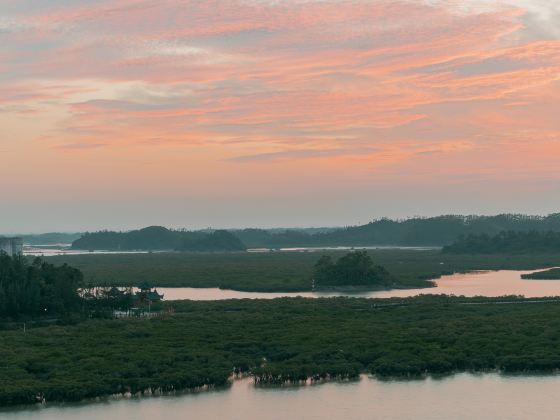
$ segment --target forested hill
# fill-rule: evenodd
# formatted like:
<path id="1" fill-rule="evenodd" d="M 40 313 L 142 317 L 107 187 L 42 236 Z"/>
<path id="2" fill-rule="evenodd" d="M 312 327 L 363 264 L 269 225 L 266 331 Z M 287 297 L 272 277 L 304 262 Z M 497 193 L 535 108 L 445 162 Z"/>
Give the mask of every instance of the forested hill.
<path id="1" fill-rule="evenodd" d="M 157 226 L 153 226 L 142 229 L 125 232 L 102 231 L 93 233 L 87 233 L 72 243 L 73 249 L 95 250 L 173 250 L 202 252 L 227 251 L 242 251 L 247 248 L 237 237 L 225 230 L 217 230 L 210 233 L 206 232 L 195 232 L 172 230 Z"/>
<path id="2" fill-rule="evenodd" d="M 156 226 L 128 232 L 120 232 L 104 231 L 84 234 L 81 238 L 73 242 L 73 249 L 137 250 L 231 251 L 239 251 L 248 248 L 269 248 L 331 246 L 443 246 L 451 244 L 459 238 L 471 235 L 487 235 L 492 236 L 505 231 L 528 232 L 560 232 L 560 213 L 547 216 L 533 216 L 506 214 L 491 216 L 470 216 L 450 215 L 427 218 L 413 218 L 402 220 L 379 219 L 365 225 L 334 229 L 255 229 L 204 231 L 192 231 L 172 230 Z"/>
<path id="3" fill-rule="evenodd" d="M 554 253 L 560 251 L 560 233 L 556 232 L 539 232 L 535 231 L 527 232 L 510 232 L 502 232 L 493 236 L 485 235 L 470 235 L 459 239 L 454 243 L 443 248 L 443 253 L 477 254 L 516 253 Z"/>
<path id="4" fill-rule="evenodd" d="M 311 234 L 303 230 L 292 229 L 281 232 L 274 232 L 258 229 L 247 229 L 232 232 L 250 248 L 263 247 L 275 248 L 282 247 L 307 246 L 418 246 L 443 246 L 453 243 L 459 236 L 478 235 L 482 234 L 495 235 L 503 231 L 518 231 L 522 232 L 535 231 L 553 231 L 560 232 L 560 214 L 554 214 L 547 216 L 532 216 L 507 214 L 492 216 L 470 216 L 450 215 L 427 218 L 414 218 L 403 220 L 380 219 L 364 225 Z"/>

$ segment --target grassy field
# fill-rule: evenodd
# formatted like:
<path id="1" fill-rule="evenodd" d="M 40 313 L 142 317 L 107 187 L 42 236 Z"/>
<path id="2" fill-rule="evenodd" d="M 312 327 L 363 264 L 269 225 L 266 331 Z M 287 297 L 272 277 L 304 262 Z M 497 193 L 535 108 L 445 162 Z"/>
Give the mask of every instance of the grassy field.
<path id="1" fill-rule="evenodd" d="M 163 253 L 141 254 L 100 254 L 47 257 L 46 261 L 56 264 L 67 263 L 83 271 L 86 281 L 101 285 L 137 285 L 145 280 L 158 287 L 217 287 L 242 291 L 281 292 L 310 290 L 313 267 L 321 255 L 331 254 L 337 257 L 344 255 L 340 252 L 279 252 L 275 253 Z M 387 268 L 398 280 L 396 287 L 405 288 L 429 287 L 431 283 L 426 279 L 433 279 L 445 274 L 475 270 L 520 269 L 534 269 L 551 267 L 560 265 L 560 254 L 516 255 L 469 255 L 443 254 L 436 250 L 419 251 L 413 250 L 375 250 L 369 252 L 375 262 Z"/>
<path id="2" fill-rule="evenodd" d="M 46 327 L 0 332 L 0 407 L 34 402 L 44 398 L 48 401 L 68 401 L 126 392 L 140 392 L 148 389 L 166 391 L 210 385 L 225 385 L 232 373 L 250 374 L 261 383 L 296 382 L 307 379 L 354 377 L 364 371 L 383 377 L 416 377 L 428 374 L 447 374 L 460 371 L 553 372 L 560 368 L 560 301 L 531 303 L 535 300 L 509 299 L 512 304 L 495 304 L 493 299 L 467 299 L 443 297 L 421 297 L 406 299 L 357 299 L 347 298 L 313 299 L 238 300 L 205 302 L 185 301 L 170 302 L 176 309 L 175 315 L 155 319 L 93 320 L 74 325 Z"/>

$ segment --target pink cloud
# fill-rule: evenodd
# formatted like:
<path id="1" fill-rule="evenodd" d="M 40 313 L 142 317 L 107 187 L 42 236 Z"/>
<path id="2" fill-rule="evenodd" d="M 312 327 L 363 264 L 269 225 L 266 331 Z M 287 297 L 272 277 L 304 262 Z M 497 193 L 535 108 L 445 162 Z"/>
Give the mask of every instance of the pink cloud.
<path id="1" fill-rule="evenodd" d="M 50 131 L 41 135 L 53 152 L 115 154 L 128 150 L 179 148 L 205 152 L 203 158 L 215 165 L 242 165 L 250 161 L 320 161 L 362 174 L 374 168 L 400 180 L 401 174 L 413 178 L 415 169 L 424 175 L 443 153 L 453 164 L 439 164 L 438 176 L 464 174 L 474 169 L 485 176 L 494 170 L 480 156 L 495 156 L 511 143 L 509 158 L 518 160 L 531 149 L 536 159 L 549 161 L 545 154 L 557 149 L 554 142 L 560 130 L 553 110 L 559 106 L 560 40 L 523 37 L 525 11 L 512 7 L 477 13 L 458 12 L 450 2 L 442 5 L 402 1 L 331 1 L 305 2 L 126 0 L 117 2 L 105 0 L 86 7 L 80 3 L 12 16 L 18 23 L 11 32 L 1 35 L 6 41 L 0 51 L 0 106 L 40 106 L 44 114 L 53 114 Z M 502 170 L 514 171 L 514 166 L 501 161 Z M 537 174 L 538 164 L 529 169 Z"/>

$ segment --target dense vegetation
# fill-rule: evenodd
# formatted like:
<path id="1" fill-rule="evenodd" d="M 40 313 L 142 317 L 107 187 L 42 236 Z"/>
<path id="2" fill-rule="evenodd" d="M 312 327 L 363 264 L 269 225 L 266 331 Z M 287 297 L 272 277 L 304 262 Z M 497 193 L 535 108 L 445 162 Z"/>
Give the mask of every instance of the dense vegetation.
<path id="1" fill-rule="evenodd" d="M 81 301 L 78 291 L 83 279 L 82 273 L 77 269 L 64 265 L 57 267 L 37 259 L 31 262 L 26 258 L 20 257 L 12 258 L 0 252 L 0 318 L 16 318 L 24 316 L 53 315 L 67 314 L 78 309 Z"/>
<path id="2" fill-rule="evenodd" d="M 113 284 L 121 286 L 138 285 L 145 280 L 158 287 L 217 287 L 242 291 L 283 292 L 311 290 L 314 265 L 322 254 L 337 258 L 344 254 L 340 252 L 273 252 L 269 253 L 164 253 L 142 254 L 116 254 L 110 255 L 96 254 L 47 257 L 46 261 L 57 264 L 65 263 L 78 268 L 84 273 L 86 281 L 101 285 Z M 475 270 L 521 269 L 526 270 L 560 266 L 560 253 L 548 253 L 523 255 L 481 254 L 462 255 L 458 254 L 443 254 L 438 250 L 373 250 L 367 252 L 376 263 L 386 268 L 397 280 L 393 287 L 404 288 L 430 287 L 431 283 L 426 279 L 433 279 L 445 274 Z"/>
<path id="3" fill-rule="evenodd" d="M 77 249 L 94 250 L 98 249 L 107 250 L 173 250 L 203 252 L 226 251 L 242 251 L 247 248 L 239 239 L 229 232 L 224 230 L 217 230 L 210 233 L 201 231 L 197 232 L 170 230 L 163 227 L 153 226 L 142 229 L 126 232 L 103 231 L 92 233 L 87 233 L 72 243 L 72 248 Z"/>
<path id="4" fill-rule="evenodd" d="M 525 274 L 521 276 L 523 279 L 546 280 L 560 280 L 560 268 L 554 268 L 548 270 L 535 272 L 529 274 Z"/>
<path id="5" fill-rule="evenodd" d="M 365 225 L 342 228 L 274 229 L 242 229 L 229 231 L 237 240 L 222 231 L 212 238 L 212 231 L 194 231 L 170 230 L 160 227 L 152 227 L 129 232 L 117 232 L 105 231 L 85 234 L 74 242 L 73 247 L 79 249 L 131 250 L 135 249 L 158 250 L 208 251 L 233 251 L 247 248 L 267 248 L 339 246 L 442 246 L 450 244 L 460 236 L 477 235 L 494 235 L 504 231 L 518 231 L 522 232 L 535 231 L 542 232 L 549 231 L 560 232 L 560 214 L 553 214 L 546 217 L 509 214 L 492 216 L 471 216 L 449 215 L 426 218 L 412 218 L 403 220 L 377 219 Z"/>
<path id="6" fill-rule="evenodd" d="M 365 225 L 327 231 L 321 231 L 314 233 L 298 230 L 287 230 L 282 232 L 254 229 L 250 229 L 233 232 L 250 248 L 267 247 L 272 248 L 306 246 L 369 246 L 382 245 L 405 246 L 443 246 L 451 243 L 460 236 L 485 234 L 494 235 L 503 231 L 551 231 L 560 232 L 560 214 L 553 214 L 545 217 L 508 214 L 493 216 L 470 216 L 450 215 L 426 218 L 413 218 L 402 220 L 379 219 Z"/>
<path id="7" fill-rule="evenodd" d="M 323 255 L 315 265 L 313 278 L 315 289 L 353 287 L 357 286 L 367 288 L 389 288 L 397 282 L 384 267 L 374 264 L 373 260 L 369 254 L 365 251 L 357 251 L 346 254 L 335 261 L 330 255 Z"/>
<path id="8" fill-rule="evenodd" d="M 138 301 L 144 299 L 143 295 L 137 296 L 130 287 L 122 288 L 96 285 L 85 283 L 81 271 L 66 264 L 58 266 L 47 263 L 38 258 L 33 260 L 20 256 L 10 257 L 0 252 L 0 330 L 16 322 L 22 322 L 43 323 L 61 320 L 77 322 L 84 319 L 96 317 L 112 317 L 114 309 L 126 311 L 134 305 L 141 306 L 148 302 Z"/>
<path id="9" fill-rule="evenodd" d="M 443 248 L 442 252 L 447 253 L 480 254 L 505 253 L 519 254 L 520 253 L 543 253 L 560 252 L 560 233 L 551 231 L 543 232 L 534 231 L 524 232 L 507 231 L 491 236 L 485 234 L 479 235 L 471 235 L 460 238 L 452 244 Z"/>
<path id="10" fill-rule="evenodd" d="M 370 372 L 382 377 L 393 376 L 417 377 L 427 374 L 444 374 L 461 371 L 550 372 L 560 368 L 560 302 L 527 303 L 520 299 L 506 299 L 512 304 L 492 304 L 492 299 L 466 299 L 443 297 L 420 297 L 409 299 L 376 300 L 350 298 L 253 300 L 201 302 L 188 301 L 174 302 L 176 315 L 148 320 L 94 320 L 71 326 L 56 326 L 16 331 L 0 331 L 0 406 L 37 402 L 43 398 L 49 401 L 66 401 L 130 391 L 134 393 L 150 389 L 166 391 L 184 388 L 226 384 L 231 373 L 251 373 L 259 383 L 296 382 L 307 379 L 356 377 L 360 372 Z"/>

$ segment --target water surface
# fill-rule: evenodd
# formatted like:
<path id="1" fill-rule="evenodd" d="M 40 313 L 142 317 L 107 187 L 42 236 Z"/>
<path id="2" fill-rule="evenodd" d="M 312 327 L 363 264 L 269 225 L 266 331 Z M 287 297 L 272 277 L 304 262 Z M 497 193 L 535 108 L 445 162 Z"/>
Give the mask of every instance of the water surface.
<path id="1" fill-rule="evenodd" d="M 364 377 L 360 381 L 284 388 L 255 388 L 249 379 L 235 381 L 230 389 L 189 394 L 171 397 L 155 397 L 68 406 L 51 406 L 46 408 L 5 412 L 0 412 L 0 418 L 7 420 L 35 419 L 40 420 L 143 420 L 184 419 L 295 420 L 299 419 L 314 420 L 336 419 L 347 420 L 380 419 L 432 419 L 436 420 L 463 419 L 551 419 L 560 417 L 560 401 L 556 393 L 560 387 L 560 376 L 518 376 L 510 377 L 493 374 L 479 375 L 462 374 L 442 379 L 433 379 L 406 381 L 381 381 Z"/>
<path id="2" fill-rule="evenodd" d="M 415 296 L 421 294 L 442 294 L 471 296 L 487 296 L 491 297 L 507 295 L 522 295 L 529 297 L 560 296 L 560 281 L 548 280 L 525 280 L 521 278 L 522 274 L 531 273 L 536 270 L 524 271 L 500 270 L 448 275 L 436 280 L 437 287 L 420 289 L 377 291 L 354 293 L 328 292 L 267 293 L 243 292 L 213 288 L 158 288 L 159 292 L 164 294 L 166 300 L 186 299 L 199 300 L 217 300 L 239 298 L 249 298 L 270 299 L 280 297 L 321 297 L 344 296 L 379 298 Z"/>

